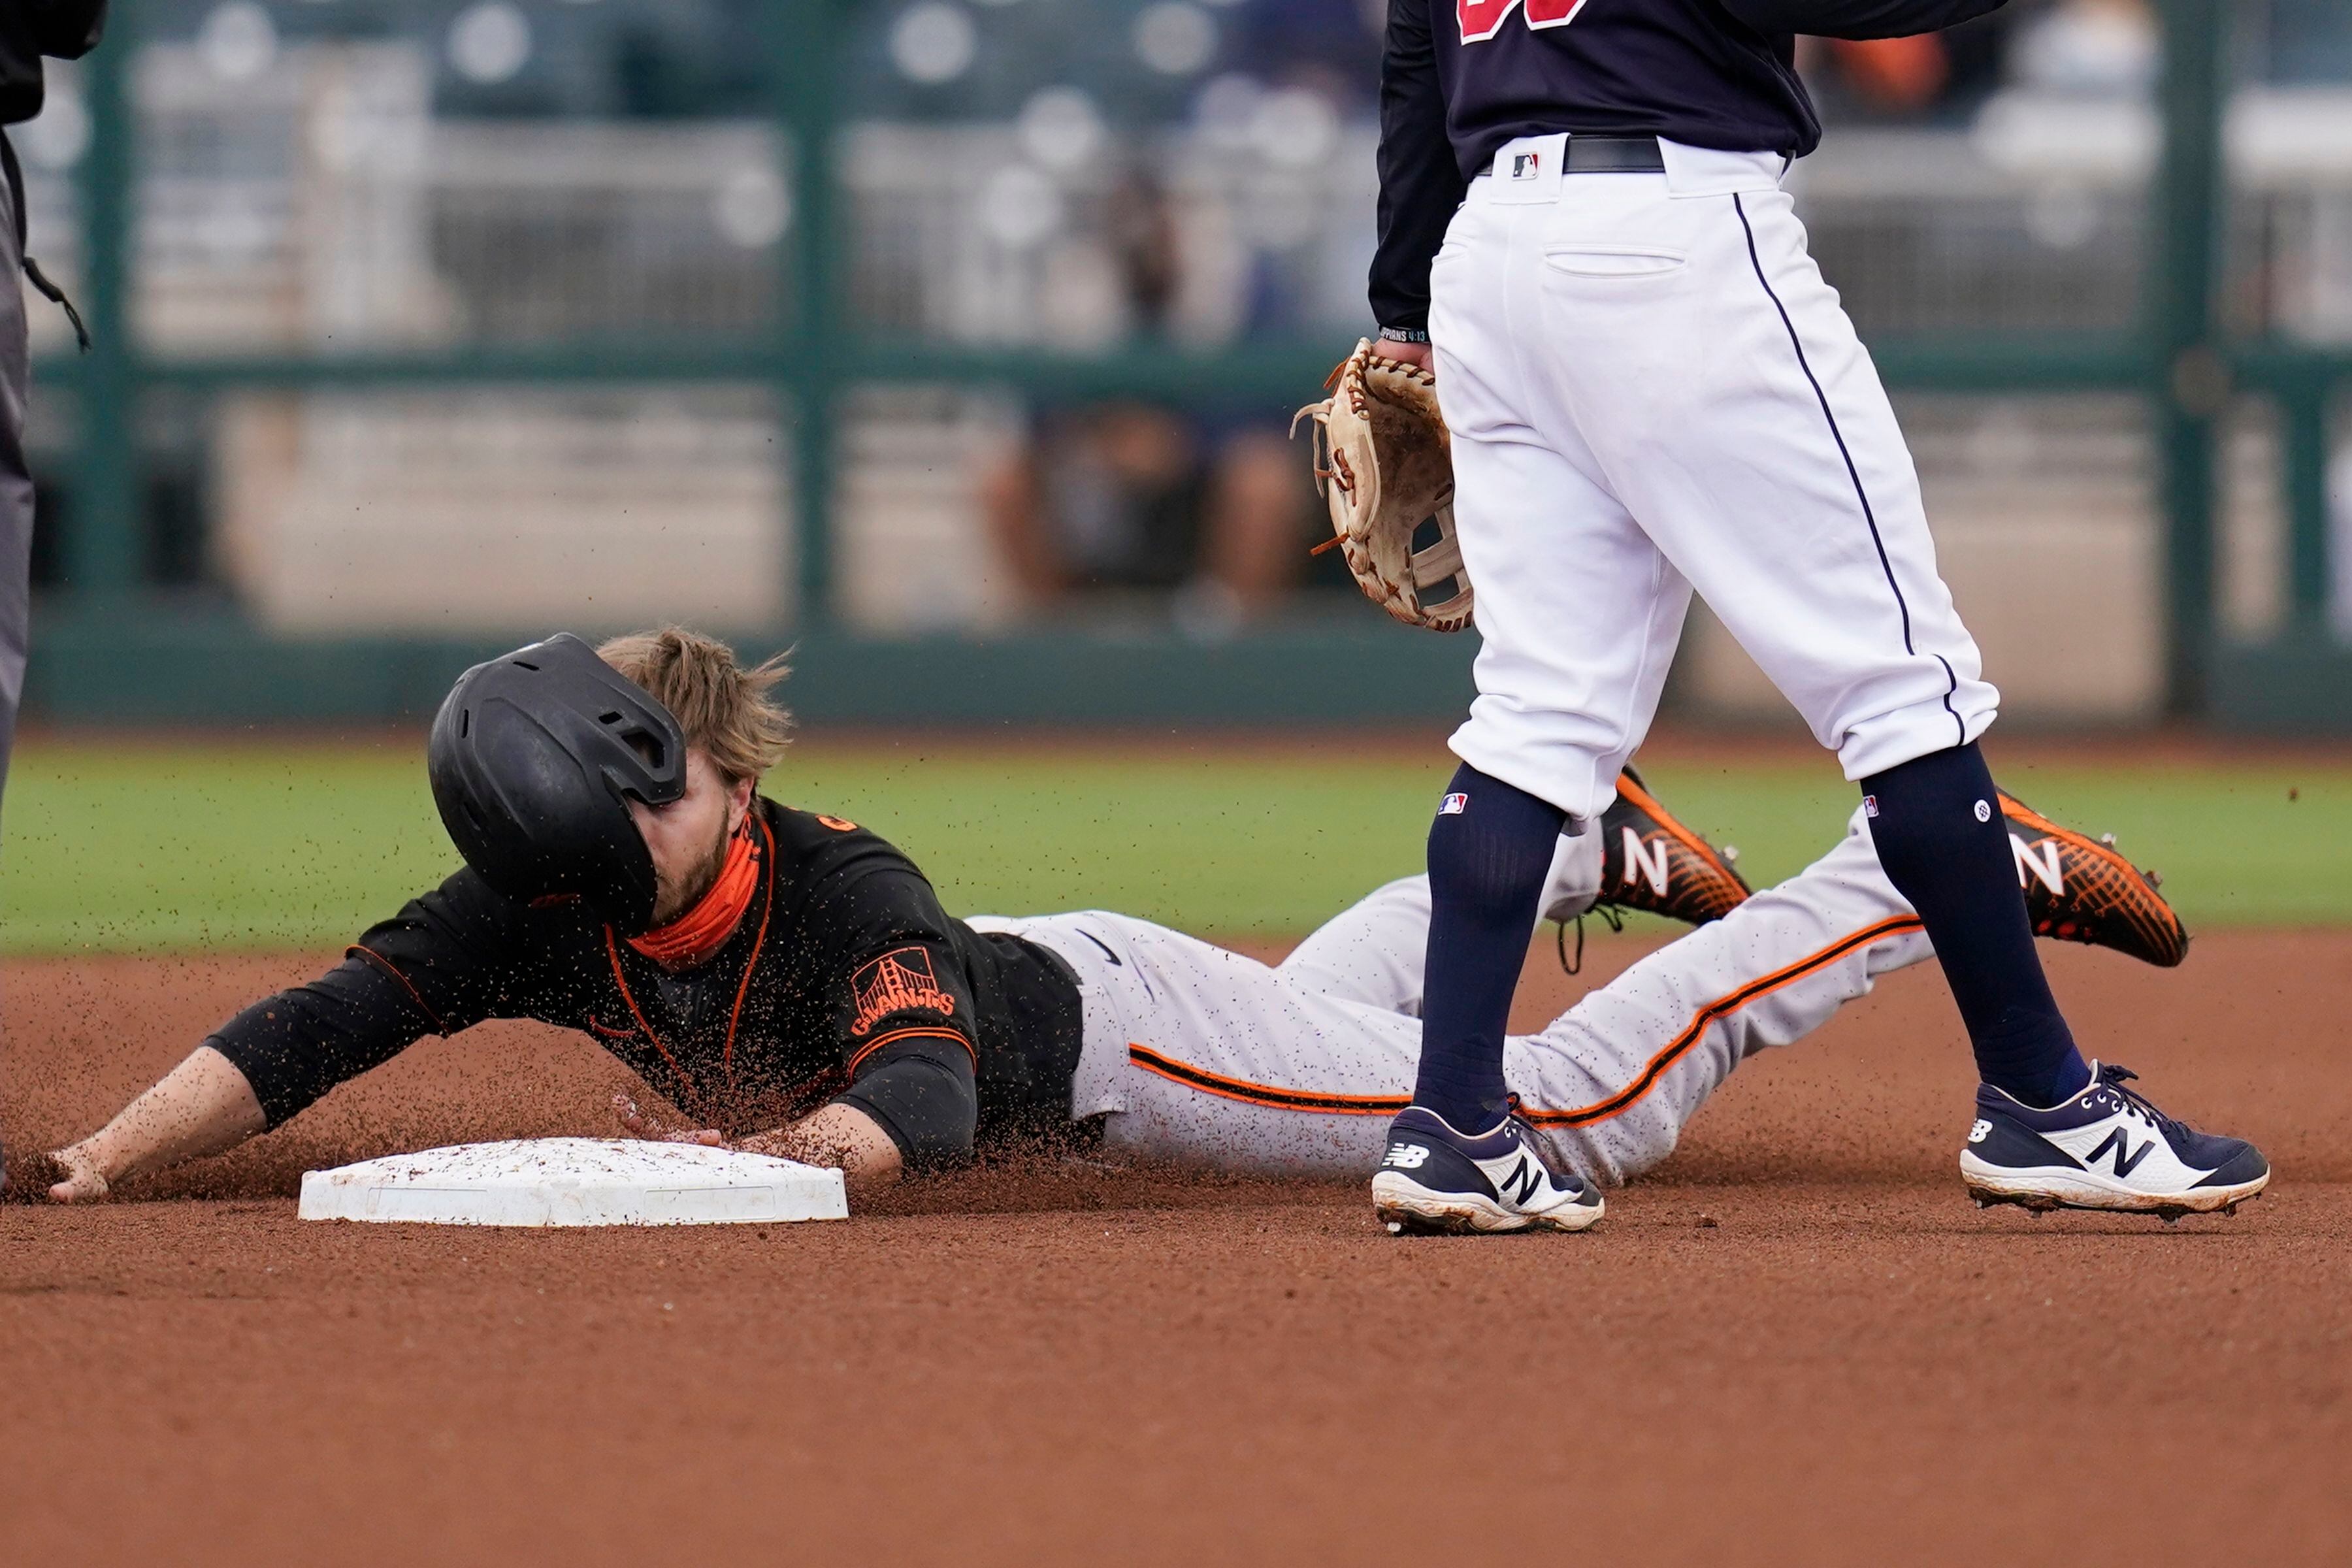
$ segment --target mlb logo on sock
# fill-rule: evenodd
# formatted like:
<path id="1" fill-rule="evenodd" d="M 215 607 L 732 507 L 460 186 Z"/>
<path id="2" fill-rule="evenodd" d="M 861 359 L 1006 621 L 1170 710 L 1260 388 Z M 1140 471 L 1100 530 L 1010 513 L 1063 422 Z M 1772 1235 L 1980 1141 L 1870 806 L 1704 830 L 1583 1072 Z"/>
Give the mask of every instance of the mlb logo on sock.
<path id="1" fill-rule="evenodd" d="M 1537 178 L 1539 173 L 1539 153 L 1533 153 L 1513 154 L 1510 178 L 1514 180 L 1531 180 Z"/>
<path id="2" fill-rule="evenodd" d="M 1468 797 L 1466 793 L 1450 793 L 1443 798 L 1438 815 L 1461 815 L 1465 810 Z"/>
<path id="3" fill-rule="evenodd" d="M 1865 817 L 1874 819 L 1880 815 L 1874 795 L 1865 795 L 1863 803 Z"/>

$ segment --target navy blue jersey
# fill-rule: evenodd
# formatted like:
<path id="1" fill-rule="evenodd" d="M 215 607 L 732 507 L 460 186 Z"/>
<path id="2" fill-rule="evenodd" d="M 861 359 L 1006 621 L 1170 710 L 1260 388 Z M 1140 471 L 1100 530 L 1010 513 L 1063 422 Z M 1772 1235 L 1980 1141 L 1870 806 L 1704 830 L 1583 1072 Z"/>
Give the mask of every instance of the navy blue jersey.
<path id="1" fill-rule="evenodd" d="M 1425 327 L 1430 262 L 1469 179 L 1486 168 L 1497 148 L 1517 137 L 1557 132 L 1659 136 L 1697 147 L 1803 156 L 1820 142 L 1820 122 L 1792 64 L 1796 35 L 1861 38 L 1903 36 L 1953 26 L 1998 8 L 2004 0 L 1391 0 L 1381 87 L 1380 247 L 1371 274 L 1371 305 L 1381 327 Z"/>

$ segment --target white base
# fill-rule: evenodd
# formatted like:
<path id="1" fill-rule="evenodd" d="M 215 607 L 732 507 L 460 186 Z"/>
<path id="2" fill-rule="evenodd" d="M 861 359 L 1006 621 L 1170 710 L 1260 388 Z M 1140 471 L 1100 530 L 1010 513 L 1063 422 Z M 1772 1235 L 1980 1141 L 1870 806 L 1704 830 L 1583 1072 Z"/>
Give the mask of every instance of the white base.
<path id="1" fill-rule="evenodd" d="M 439 1148 L 305 1173 L 298 1213 L 302 1219 L 515 1226 L 650 1226 L 787 1222 L 848 1217 L 842 1173 L 760 1155 L 698 1145 L 636 1141 L 557 1138 L 502 1142 Z"/>

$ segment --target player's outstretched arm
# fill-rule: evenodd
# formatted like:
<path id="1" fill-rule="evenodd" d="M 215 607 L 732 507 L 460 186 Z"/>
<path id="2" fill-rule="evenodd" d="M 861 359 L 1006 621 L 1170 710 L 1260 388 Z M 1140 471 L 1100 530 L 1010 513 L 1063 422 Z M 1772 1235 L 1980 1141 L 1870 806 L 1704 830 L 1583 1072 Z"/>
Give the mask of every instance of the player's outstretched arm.
<path id="1" fill-rule="evenodd" d="M 853 1184 L 877 1185 L 894 1184 L 904 1173 L 904 1159 L 896 1141 L 877 1121 L 854 1105 L 836 1101 L 786 1127 L 740 1140 L 737 1146 L 751 1152 L 841 1169 Z"/>
<path id="2" fill-rule="evenodd" d="M 52 1155 L 62 1169 L 50 1195 L 60 1202 L 93 1201 L 128 1177 L 221 1152 L 290 1119 L 338 1085 L 383 1064 L 426 1034 L 452 1034 L 491 1014 L 510 986 L 518 938 L 514 912 L 466 871 L 365 933 L 340 965 L 313 982 L 264 997 L 226 1022 L 176 1068 L 92 1136 Z"/>
<path id="3" fill-rule="evenodd" d="M 62 1204 L 104 1199 L 115 1184 L 127 1178 L 227 1151 L 268 1128 L 262 1107 L 245 1075 L 220 1052 L 208 1045 L 198 1047 L 166 1077 L 135 1099 L 98 1132 L 52 1155 L 58 1179 L 48 1188 L 49 1198 Z"/>
<path id="4" fill-rule="evenodd" d="M 904 1158 L 895 1139 L 874 1118 L 852 1105 L 835 1101 L 791 1125 L 730 1142 L 720 1131 L 670 1126 L 644 1111 L 626 1095 L 614 1096 L 614 1110 L 625 1132 L 641 1139 L 724 1147 L 842 1170 L 853 1184 L 879 1185 L 895 1183 L 904 1172 Z"/>

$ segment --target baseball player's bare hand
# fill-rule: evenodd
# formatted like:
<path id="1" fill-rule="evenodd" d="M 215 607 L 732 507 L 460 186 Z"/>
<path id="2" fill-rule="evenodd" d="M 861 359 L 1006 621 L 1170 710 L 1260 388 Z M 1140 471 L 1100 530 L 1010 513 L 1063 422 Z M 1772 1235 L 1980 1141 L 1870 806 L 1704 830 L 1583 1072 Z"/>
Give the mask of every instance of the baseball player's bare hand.
<path id="1" fill-rule="evenodd" d="M 643 1111 L 631 1098 L 625 1094 L 615 1094 L 613 1101 L 615 1113 L 623 1128 L 630 1136 L 647 1141 L 691 1143 L 708 1146 L 722 1146 L 725 1141 L 721 1132 L 714 1129 L 696 1129 L 668 1124 Z"/>
<path id="2" fill-rule="evenodd" d="M 797 1160 L 805 1163 L 821 1163 L 811 1156 L 823 1154 L 824 1151 L 812 1147 L 808 1139 L 799 1136 L 793 1128 L 782 1128 L 752 1134 L 740 1139 L 735 1146 L 741 1151 L 771 1157 Z"/>
<path id="3" fill-rule="evenodd" d="M 842 1169 L 855 1185 L 895 1182 L 903 1172 L 903 1160 L 895 1140 L 871 1117 L 856 1106 L 835 1102 L 792 1124 L 740 1138 L 732 1146 L 742 1151 L 814 1165 Z"/>
<path id="4" fill-rule="evenodd" d="M 67 1204 L 100 1202 L 109 1196 L 111 1188 L 92 1156 L 79 1146 L 52 1152 L 47 1158 L 50 1169 L 47 1173 L 53 1178 L 47 1191 L 51 1202 Z"/>
<path id="5" fill-rule="evenodd" d="M 1381 339 L 1375 343 L 1376 352 L 1382 357 L 1433 372 L 1433 348 L 1429 343 Z"/>

